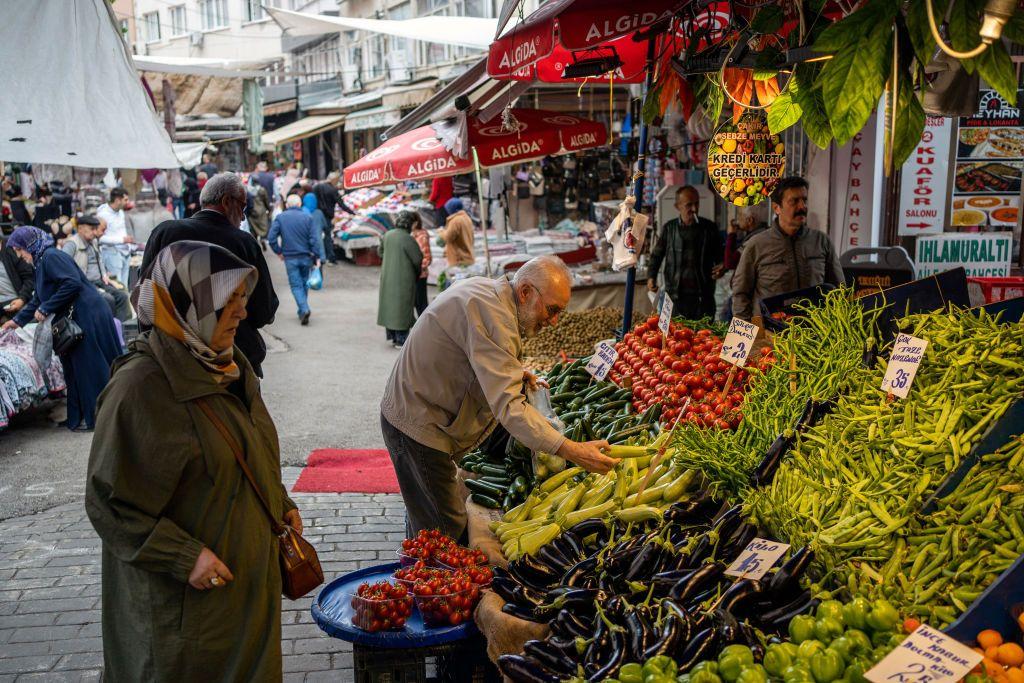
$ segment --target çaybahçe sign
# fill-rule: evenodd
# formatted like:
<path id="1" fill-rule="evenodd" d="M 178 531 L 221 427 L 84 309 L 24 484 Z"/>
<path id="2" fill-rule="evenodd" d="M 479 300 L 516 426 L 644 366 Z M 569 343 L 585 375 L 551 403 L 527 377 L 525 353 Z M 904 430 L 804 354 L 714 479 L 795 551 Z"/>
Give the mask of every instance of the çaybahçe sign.
<path id="1" fill-rule="evenodd" d="M 780 137 L 770 132 L 764 112 L 749 110 L 742 115 L 737 123 L 730 121 L 722 125 L 714 135 L 709 146 L 707 161 L 707 168 L 712 188 L 723 198 L 738 206 L 754 205 L 766 200 L 784 172 L 785 164 L 785 149 Z"/>
<path id="2" fill-rule="evenodd" d="M 964 267 L 969 277 L 1009 277 L 1012 232 L 999 233 L 948 233 L 940 235 L 926 235 L 918 238 L 916 248 L 917 277 L 922 278 L 959 267 Z"/>

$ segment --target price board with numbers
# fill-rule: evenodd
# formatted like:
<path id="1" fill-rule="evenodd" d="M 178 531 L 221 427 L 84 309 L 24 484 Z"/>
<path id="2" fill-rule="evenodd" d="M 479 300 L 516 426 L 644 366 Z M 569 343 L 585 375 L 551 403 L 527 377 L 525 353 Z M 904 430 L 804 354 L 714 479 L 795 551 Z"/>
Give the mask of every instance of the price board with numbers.
<path id="1" fill-rule="evenodd" d="M 592 375 L 596 380 L 604 380 L 617 359 L 618 353 L 614 346 L 610 343 L 606 341 L 602 341 L 597 347 L 594 354 L 585 366 L 586 371 Z"/>
<path id="2" fill-rule="evenodd" d="M 727 575 L 745 578 L 759 579 L 763 577 L 789 549 L 791 545 L 775 541 L 755 537 L 724 572 Z"/>
<path id="3" fill-rule="evenodd" d="M 720 352 L 720 358 L 733 365 L 741 368 L 745 365 L 759 331 L 758 326 L 734 317 L 731 322 Z"/>
<path id="4" fill-rule="evenodd" d="M 923 623 L 898 646 L 871 669 L 864 674 L 865 678 L 873 683 L 954 683 L 962 679 L 982 660 L 983 656 L 949 636 Z"/>
<path id="5" fill-rule="evenodd" d="M 902 398 L 906 398 L 909 392 L 918 368 L 922 361 L 929 341 L 908 335 L 900 333 L 895 341 L 881 388 L 886 391 Z"/>
<path id="6" fill-rule="evenodd" d="M 665 293 L 661 306 L 658 326 L 663 335 L 667 336 L 668 338 L 673 309 L 673 303 L 671 298 Z"/>

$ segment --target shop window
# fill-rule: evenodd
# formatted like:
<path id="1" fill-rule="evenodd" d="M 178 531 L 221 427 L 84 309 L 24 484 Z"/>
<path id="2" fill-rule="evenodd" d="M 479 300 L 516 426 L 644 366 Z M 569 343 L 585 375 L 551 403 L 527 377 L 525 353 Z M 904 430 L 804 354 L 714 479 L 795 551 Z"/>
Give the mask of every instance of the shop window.
<path id="1" fill-rule="evenodd" d="M 171 23 L 171 34 L 174 36 L 179 36 L 187 33 L 186 9 L 184 5 L 180 5 L 169 8 Z"/>
<path id="2" fill-rule="evenodd" d="M 142 28 L 145 42 L 154 42 L 160 40 L 161 36 L 160 31 L 159 12 L 153 12 L 142 15 Z"/>
<path id="3" fill-rule="evenodd" d="M 228 23 L 227 0 L 200 0 L 199 6 L 203 30 L 210 30 L 227 27 Z"/>

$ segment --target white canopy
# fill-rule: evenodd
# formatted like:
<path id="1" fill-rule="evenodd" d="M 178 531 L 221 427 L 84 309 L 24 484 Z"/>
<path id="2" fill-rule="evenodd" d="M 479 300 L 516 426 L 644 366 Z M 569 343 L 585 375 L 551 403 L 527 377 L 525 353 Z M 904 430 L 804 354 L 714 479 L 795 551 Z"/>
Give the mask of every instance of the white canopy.
<path id="1" fill-rule="evenodd" d="M 4 2 L 2 41 L 5 55 L 17 56 L 17 64 L 32 65 L 28 72 L 18 68 L 4 70 L 0 114 L 0 159 L 13 162 L 46 163 L 89 167 L 152 168 L 177 168 L 179 163 L 145 91 L 106 0 L 64 0 L 60 2 Z"/>
<path id="2" fill-rule="evenodd" d="M 260 63 L 246 62 L 235 60 L 173 56 L 148 56 L 134 55 L 133 59 L 136 67 L 141 71 L 233 78 L 257 78 L 267 76 L 266 72 L 254 69 Z"/>
<path id="3" fill-rule="evenodd" d="M 178 142 L 173 144 L 173 148 L 181 167 L 186 169 L 190 169 L 199 165 L 202 161 L 202 154 L 209 145 L 205 142 Z"/>
<path id="4" fill-rule="evenodd" d="M 487 49 L 493 39 L 497 24 L 496 19 L 453 16 L 430 16 L 404 20 L 386 20 L 340 17 L 302 13 L 267 6 L 266 10 L 289 35 L 313 35 L 351 30 L 361 30 L 434 43 Z"/>

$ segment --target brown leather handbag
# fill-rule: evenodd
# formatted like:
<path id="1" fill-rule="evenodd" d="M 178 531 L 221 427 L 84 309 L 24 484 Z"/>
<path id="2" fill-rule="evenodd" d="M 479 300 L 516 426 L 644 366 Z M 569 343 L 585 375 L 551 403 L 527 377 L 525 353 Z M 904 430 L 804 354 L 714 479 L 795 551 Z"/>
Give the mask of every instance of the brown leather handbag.
<path id="1" fill-rule="evenodd" d="M 276 520 L 263 494 L 257 485 L 252 473 L 247 464 L 238 443 L 204 398 L 198 398 L 196 403 L 219 432 L 232 451 L 245 476 L 248 480 L 268 517 L 272 531 L 279 541 L 279 558 L 282 580 L 282 591 L 284 596 L 292 600 L 296 600 L 306 595 L 324 582 L 324 576 L 318 556 L 313 546 L 292 528 Z"/>

